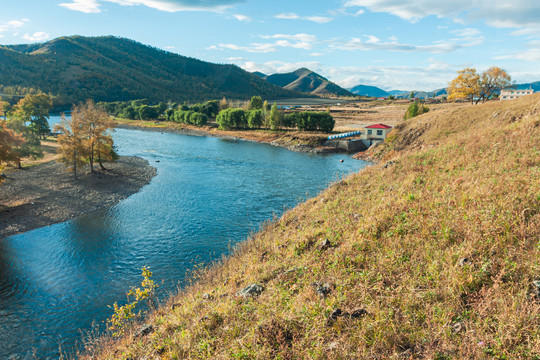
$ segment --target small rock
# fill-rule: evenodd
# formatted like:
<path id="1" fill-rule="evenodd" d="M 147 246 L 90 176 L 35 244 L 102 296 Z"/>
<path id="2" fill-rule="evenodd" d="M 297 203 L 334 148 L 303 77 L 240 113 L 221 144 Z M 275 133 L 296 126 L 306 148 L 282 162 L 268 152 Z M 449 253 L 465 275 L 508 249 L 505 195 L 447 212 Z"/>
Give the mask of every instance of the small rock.
<path id="1" fill-rule="evenodd" d="M 266 251 L 262 253 L 260 259 L 260 261 L 264 261 L 267 255 L 268 255 L 268 251 Z"/>
<path id="2" fill-rule="evenodd" d="M 144 325 L 136 331 L 135 335 L 136 337 L 145 336 L 151 333 L 154 329 L 152 325 L 144 324 L 146 325 Z"/>
<path id="3" fill-rule="evenodd" d="M 349 315 L 350 318 L 352 319 L 356 319 L 361 318 L 367 315 L 368 314 L 367 310 L 363 309 L 359 308 L 361 309 L 356 309 L 352 311 Z"/>
<path id="4" fill-rule="evenodd" d="M 326 298 L 326 297 L 331 291 L 331 285 L 328 283 L 314 283 L 313 285 L 315 286 L 317 294 L 322 298 Z"/>
<path id="5" fill-rule="evenodd" d="M 456 323 L 451 326 L 453 330 L 454 333 L 456 334 L 460 332 L 463 328 L 462 323 L 458 322 Z"/>
<path id="6" fill-rule="evenodd" d="M 175 310 L 176 308 L 181 306 L 181 303 L 176 303 L 172 305 L 172 310 Z"/>
<path id="7" fill-rule="evenodd" d="M 342 159 L 339 161 L 342 163 L 345 161 Z"/>
<path id="8" fill-rule="evenodd" d="M 236 293 L 237 296 L 241 296 L 245 298 L 248 297 L 254 297 L 258 296 L 264 291 L 264 287 L 260 285 L 256 284 L 251 284 L 243 289 Z"/>
<path id="9" fill-rule="evenodd" d="M 323 240 L 319 245 L 319 249 L 321 250 L 325 250 L 332 246 L 331 242 L 327 239 Z"/>
<path id="10" fill-rule="evenodd" d="M 466 266 L 470 266 L 472 265 L 472 261 L 470 259 L 466 258 L 461 258 L 458 262 L 459 266 L 463 267 Z"/>
<path id="11" fill-rule="evenodd" d="M 394 161 L 388 161 L 388 163 L 387 161 L 383 167 L 384 168 L 386 168 L 384 169 L 388 168 L 394 164 Z"/>
<path id="12" fill-rule="evenodd" d="M 206 300 L 213 300 L 213 296 L 207 293 L 204 293 L 202 296 L 203 299 Z"/>
<path id="13" fill-rule="evenodd" d="M 540 301 L 540 280 L 534 280 L 532 283 L 532 285 L 533 289 L 531 294 L 532 298 Z"/>

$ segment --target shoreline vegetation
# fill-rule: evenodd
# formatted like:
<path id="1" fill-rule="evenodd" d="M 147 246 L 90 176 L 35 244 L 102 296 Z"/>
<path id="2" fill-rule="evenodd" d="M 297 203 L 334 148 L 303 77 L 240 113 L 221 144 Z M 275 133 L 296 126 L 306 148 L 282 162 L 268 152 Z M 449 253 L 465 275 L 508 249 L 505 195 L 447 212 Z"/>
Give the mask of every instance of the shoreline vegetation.
<path id="1" fill-rule="evenodd" d="M 240 244 L 232 255 L 206 268 L 195 270 L 191 284 L 141 321 L 126 321 L 124 335 L 118 338 L 106 334 L 89 342 L 80 359 L 155 358 L 163 359 L 198 358 L 235 359 L 330 359 L 411 358 L 448 359 L 537 359 L 540 354 L 540 281 L 538 262 L 540 252 L 540 94 L 506 102 L 494 102 L 419 115 L 398 125 L 389 140 L 368 154 L 382 162 L 352 175 L 289 211 Z"/>
<path id="2" fill-rule="evenodd" d="M 75 180 L 62 164 L 52 161 L 31 166 L 20 169 L 9 169 L 0 190 L 0 239 L 34 229 L 62 222 L 115 204 L 140 190 L 143 186 L 147 185 L 156 174 L 156 169 L 145 160 L 138 157 L 121 157 L 114 162 L 106 164 L 107 170 L 97 170 L 95 174 L 80 174 L 79 179 Z"/>
<path id="3" fill-rule="evenodd" d="M 199 136 L 209 136 L 224 139 L 248 141 L 262 143 L 284 148 L 291 151 L 319 154 L 335 153 L 346 151 L 333 147 L 323 146 L 328 134 L 311 133 L 299 131 L 281 131 L 257 130 L 221 130 L 215 127 L 207 126 L 196 126 L 171 122 L 135 120 L 127 120 L 115 118 L 116 128 L 127 129 L 134 129 L 146 131 L 163 132 Z"/>

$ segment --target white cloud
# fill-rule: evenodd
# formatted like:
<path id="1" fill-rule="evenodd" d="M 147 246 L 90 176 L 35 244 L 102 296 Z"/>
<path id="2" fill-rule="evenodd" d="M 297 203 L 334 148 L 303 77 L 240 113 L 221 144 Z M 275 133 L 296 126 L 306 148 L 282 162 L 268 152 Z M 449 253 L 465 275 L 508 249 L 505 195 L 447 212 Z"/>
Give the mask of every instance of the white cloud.
<path id="1" fill-rule="evenodd" d="M 208 50 L 223 50 L 225 49 L 239 51 L 244 51 L 254 53 L 265 53 L 274 52 L 279 48 L 291 48 L 304 49 L 308 50 L 313 48 L 313 43 L 317 41 L 317 37 L 313 35 L 302 33 L 298 34 L 286 34 L 262 35 L 261 38 L 266 39 L 275 39 L 275 42 L 265 43 L 252 43 L 248 45 L 241 45 L 226 43 L 221 43 L 217 45 L 210 46 Z"/>
<path id="2" fill-rule="evenodd" d="M 312 35 L 304 33 L 299 33 L 297 34 L 282 34 L 266 35 L 262 35 L 261 38 L 266 39 L 283 39 L 296 41 L 307 42 L 313 42 L 317 41 L 317 37 L 314 35 Z"/>
<path id="3" fill-rule="evenodd" d="M 327 23 L 332 21 L 333 19 L 332 17 L 314 16 L 309 16 L 304 18 L 304 19 L 307 20 L 317 23 L 322 24 Z"/>
<path id="4" fill-rule="evenodd" d="M 274 16 L 275 18 L 282 19 L 286 19 L 291 20 L 300 19 L 300 16 L 295 13 L 282 13 Z"/>
<path id="5" fill-rule="evenodd" d="M 384 42 L 374 35 L 365 35 L 362 37 L 355 37 L 345 42 L 336 42 L 330 45 L 331 48 L 342 50 L 381 51 L 412 52 L 444 53 L 448 53 L 462 48 L 481 44 L 484 39 L 479 30 L 470 28 L 453 31 L 457 38 L 425 45 L 404 44 L 399 42 L 396 36 L 391 36 L 388 41 Z"/>
<path id="6" fill-rule="evenodd" d="M 72 0 L 72 3 L 61 3 L 60 6 L 76 11 L 80 11 L 86 13 L 97 13 L 101 12 L 100 6 L 105 2 L 113 3 L 124 6 L 132 6 L 141 5 L 167 12 L 194 11 L 209 11 L 220 12 L 230 8 L 233 4 L 242 2 L 242 0 L 98 0 Z"/>
<path id="7" fill-rule="evenodd" d="M 302 17 L 295 13 L 281 13 L 276 15 L 273 17 L 278 19 L 295 20 L 305 20 L 315 22 L 321 24 L 330 22 L 334 19 L 333 17 L 317 16 L 304 16 Z"/>
<path id="8" fill-rule="evenodd" d="M 325 54 L 320 52 L 313 52 L 315 53 L 310 53 L 309 56 L 317 57 L 322 56 L 326 55 Z"/>
<path id="9" fill-rule="evenodd" d="M 236 14 L 232 16 L 234 16 L 234 18 L 235 18 L 239 21 L 249 22 L 253 20 L 249 17 L 245 15 L 240 14 Z"/>
<path id="10" fill-rule="evenodd" d="M 33 34 L 25 34 L 21 37 L 24 39 L 31 42 L 40 42 L 50 38 L 50 35 L 44 32 L 36 32 Z"/>
<path id="11" fill-rule="evenodd" d="M 293 62 L 271 61 L 263 63 L 258 63 L 250 61 L 246 61 L 244 64 L 240 65 L 244 70 L 251 72 L 258 71 L 266 74 L 281 73 L 285 73 L 294 71 L 300 68 L 305 67 L 318 72 L 320 65 L 318 62 Z"/>
<path id="12" fill-rule="evenodd" d="M 406 1 L 398 0 L 349 0 L 345 2 L 345 7 L 357 7 L 366 8 L 374 12 L 383 12 L 392 14 L 409 21 L 414 22 L 425 17 L 432 15 L 442 18 L 450 18 L 458 22 L 462 22 L 465 20 L 484 20 L 489 24 L 496 27 L 524 27 L 540 25 L 540 2 L 528 0 L 499 1 L 487 0 L 463 0 L 443 1 L 421 0 L 410 0 Z"/>
<path id="13" fill-rule="evenodd" d="M 97 0 L 71 0 L 74 2 L 70 3 L 60 3 L 59 6 L 64 7 L 71 10 L 78 11 L 85 13 L 97 13 L 101 12 L 100 5 Z"/>
<path id="14" fill-rule="evenodd" d="M 11 20 L 6 22 L 0 23 L 0 37 L 3 37 L 2 33 L 10 31 L 14 31 L 17 29 L 19 29 L 24 26 L 25 23 L 30 22 L 30 20 L 25 18 L 24 19 L 18 20 Z M 14 33 L 13 36 L 17 36 L 17 33 Z"/>

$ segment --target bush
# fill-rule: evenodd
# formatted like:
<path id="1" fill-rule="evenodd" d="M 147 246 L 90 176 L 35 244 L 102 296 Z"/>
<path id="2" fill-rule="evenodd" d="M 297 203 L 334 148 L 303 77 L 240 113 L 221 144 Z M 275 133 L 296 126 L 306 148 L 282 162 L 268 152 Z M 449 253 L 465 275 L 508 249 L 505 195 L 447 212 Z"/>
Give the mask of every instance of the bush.
<path id="1" fill-rule="evenodd" d="M 175 110 L 173 109 L 168 109 L 166 110 L 165 111 L 165 119 L 168 121 L 174 121 Z"/>
<path id="2" fill-rule="evenodd" d="M 263 113 L 262 109 L 257 109 L 259 110 L 252 110 L 248 112 L 248 116 L 247 121 L 248 127 L 252 129 L 261 127 L 263 123 Z"/>
<path id="3" fill-rule="evenodd" d="M 297 127 L 298 117 L 299 119 L 299 114 L 295 112 L 293 113 L 289 113 L 284 115 L 283 122 L 283 126 L 289 128 L 293 128 Z"/>
<path id="4" fill-rule="evenodd" d="M 310 131 L 314 131 L 318 130 L 326 132 L 331 132 L 335 125 L 335 121 L 331 115 L 327 112 L 302 112 L 298 114 L 296 119 L 297 123 L 297 127 L 299 130 Z"/>
<path id="5" fill-rule="evenodd" d="M 159 110 L 158 108 L 154 106 L 143 105 L 138 108 L 138 111 L 139 119 L 142 120 L 156 119 L 159 115 Z"/>
<path id="6" fill-rule="evenodd" d="M 404 120 L 406 120 L 428 112 L 429 112 L 429 108 L 423 104 L 416 101 L 410 105 L 407 110 L 404 116 Z"/>
<path id="7" fill-rule="evenodd" d="M 227 129 L 232 129 L 245 128 L 247 124 L 246 116 L 246 112 L 242 109 L 233 108 L 229 108 L 224 110 L 220 111 L 216 119 L 220 129 L 229 130 Z"/>
<path id="8" fill-rule="evenodd" d="M 208 117 L 206 114 L 200 113 L 195 112 L 190 115 L 190 124 L 196 125 L 199 126 L 206 125 L 208 121 Z"/>
<path id="9" fill-rule="evenodd" d="M 249 105 L 249 109 L 252 110 L 258 110 L 263 108 L 263 102 L 261 97 L 259 96 L 253 96 L 250 101 Z"/>

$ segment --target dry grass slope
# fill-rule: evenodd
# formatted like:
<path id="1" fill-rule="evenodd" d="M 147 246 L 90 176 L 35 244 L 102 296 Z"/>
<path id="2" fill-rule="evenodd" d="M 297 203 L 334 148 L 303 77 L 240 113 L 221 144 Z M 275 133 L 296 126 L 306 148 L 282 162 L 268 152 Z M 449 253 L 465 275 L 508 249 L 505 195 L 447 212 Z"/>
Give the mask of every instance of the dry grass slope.
<path id="1" fill-rule="evenodd" d="M 298 206 L 245 242 L 235 255 L 200 273 L 197 281 L 149 318 L 156 331 L 144 337 L 127 336 L 115 342 L 107 338 L 90 354 L 102 359 L 152 358 L 179 359 L 540 359 L 540 300 L 533 281 L 540 278 L 540 95 L 511 102 L 486 104 L 422 115 L 399 126 L 388 143 L 376 149 L 376 156 L 394 163 L 375 165 L 336 184 L 318 196 Z M 234 295 L 237 291 L 252 283 L 262 284 L 266 289 L 258 298 L 244 299 Z M 362 308 L 367 313 L 359 317 L 331 315 L 336 308 L 349 313 Z M 316 292 L 316 283 L 327 283 L 327 294 L 324 298 Z M 327 238 L 331 246 L 319 246 Z"/>

